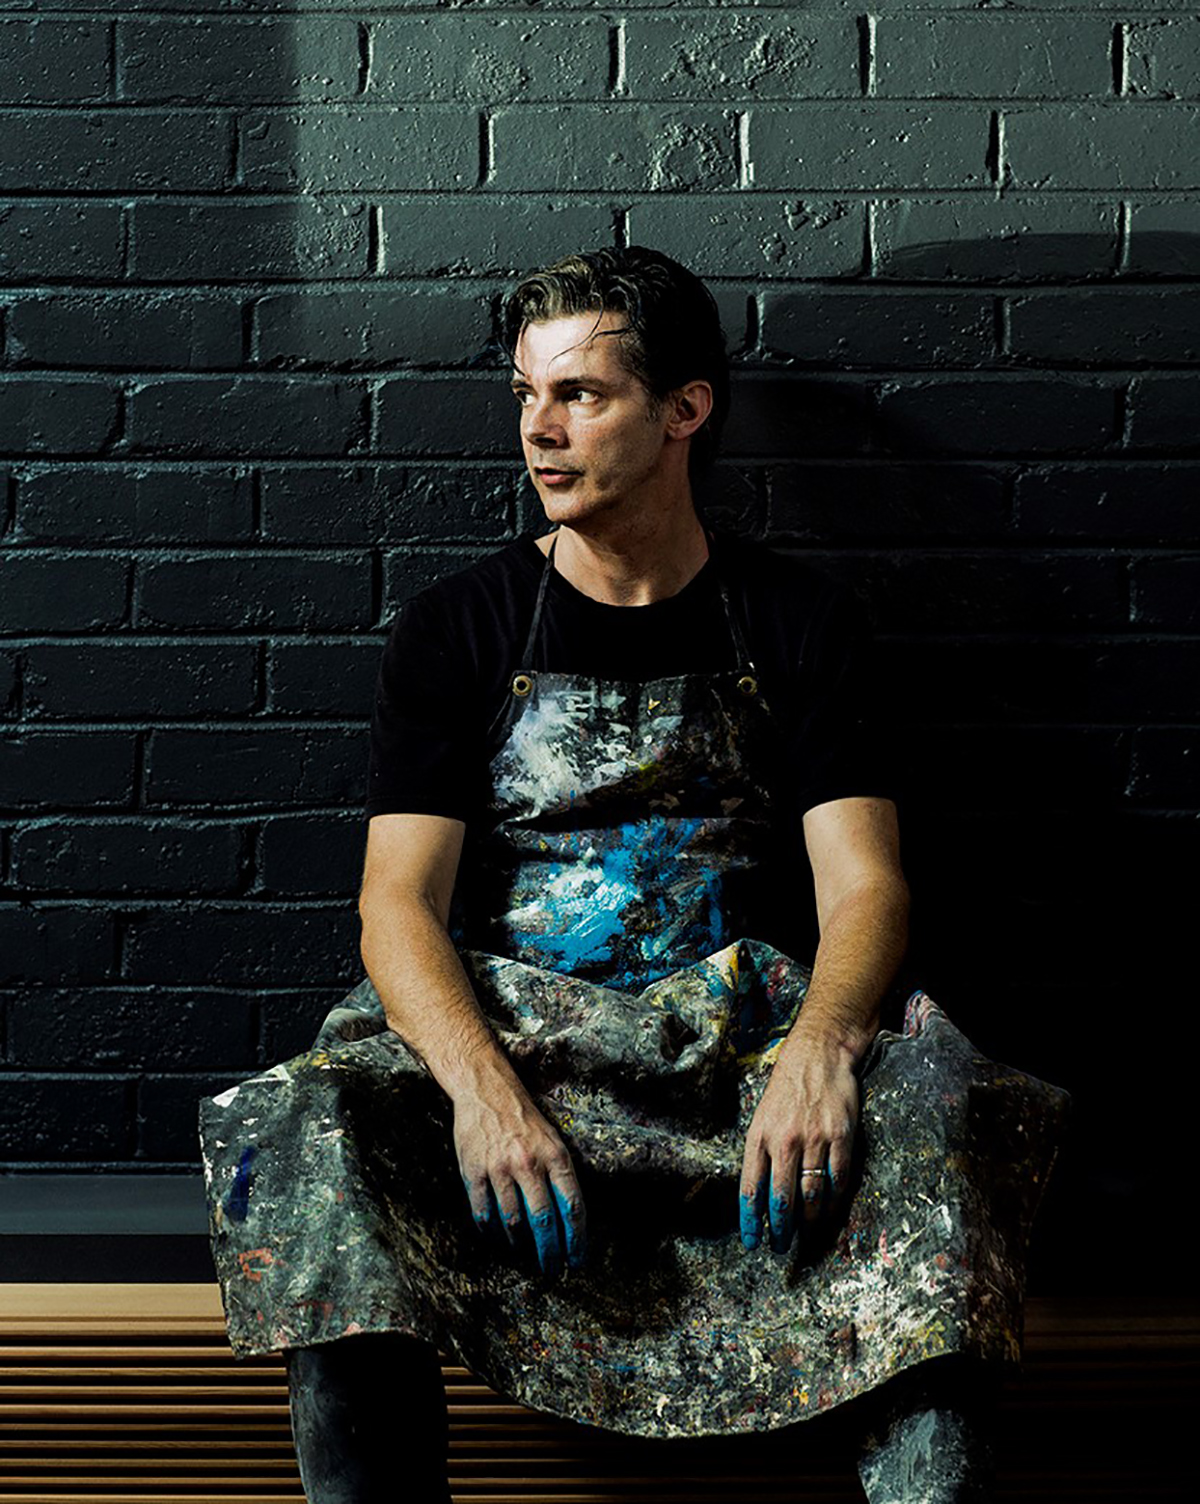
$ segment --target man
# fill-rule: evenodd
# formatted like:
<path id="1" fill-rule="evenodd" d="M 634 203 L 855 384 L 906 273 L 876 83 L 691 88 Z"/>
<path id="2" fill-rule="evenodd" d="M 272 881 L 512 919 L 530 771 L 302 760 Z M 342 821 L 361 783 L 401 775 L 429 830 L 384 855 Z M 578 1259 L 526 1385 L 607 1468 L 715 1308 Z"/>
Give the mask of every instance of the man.
<path id="1" fill-rule="evenodd" d="M 384 656 L 374 717 L 362 914 L 366 982 L 329 1016 L 314 1052 L 208 1105 L 204 1145 L 214 1191 L 214 1245 L 236 1347 L 287 1349 L 298 1451 L 311 1504 L 447 1495 L 434 1344 L 449 1346 L 480 1375 L 534 1405 L 640 1435 L 686 1435 L 776 1427 L 889 1386 L 861 1472 L 871 1499 L 982 1497 L 978 1446 L 960 1408 L 900 1374 L 937 1355 L 998 1356 L 1011 1344 L 1021 1248 L 1062 1100 L 1031 1081 L 1011 1104 L 1036 1126 L 1009 1169 L 1026 1188 L 1007 1224 L 978 1228 L 961 1215 L 981 1176 L 969 1159 L 968 1090 L 983 1063 L 920 993 L 899 1036 L 878 1026 L 906 946 L 907 899 L 890 778 L 860 734 L 847 599 L 806 567 L 705 530 L 694 505 L 692 476 L 714 451 L 729 399 L 724 343 L 713 299 L 694 276 L 662 254 L 633 247 L 572 257 L 525 279 L 506 304 L 504 324 L 525 460 L 549 527 L 419 594 L 397 621 Z M 856 1155 L 861 1078 L 870 1075 L 875 1106 L 872 1153 Z M 795 962 L 814 908 L 820 932 L 811 974 Z M 459 1230 L 462 1198 L 483 1237 L 471 1245 Z M 989 1281 L 995 1310 L 979 1318 L 979 1281 Z M 906 1253 L 887 1253 L 887 1216 Z M 407 1435 L 399 1477 L 394 1423 Z"/>

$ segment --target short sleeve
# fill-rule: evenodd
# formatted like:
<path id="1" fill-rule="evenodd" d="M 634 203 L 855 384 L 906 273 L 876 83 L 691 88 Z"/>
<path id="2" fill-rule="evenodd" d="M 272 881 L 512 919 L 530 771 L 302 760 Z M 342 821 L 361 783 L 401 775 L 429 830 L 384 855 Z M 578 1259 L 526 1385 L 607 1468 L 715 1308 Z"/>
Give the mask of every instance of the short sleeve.
<path id="1" fill-rule="evenodd" d="M 479 762 L 475 747 L 478 732 L 471 714 L 473 668 L 467 647 L 448 638 L 442 617 L 418 598 L 403 608 L 392 626 L 383 654 L 377 679 L 371 726 L 365 818 L 384 813 L 436 814 L 467 821 L 478 808 Z"/>
<path id="2" fill-rule="evenodd" d="M 802 645 L 799 682 L 802 687 L 800 712 L 794 724 L 789 760 L 796 779 L 793 807 L 799 816 L 819 804 L 840 798 L 871 796 L 899 800 L 899 781 L 888 734 L 871 717 L 879 701 L 872 687 L 876 673 L 873 640 L 865 616 L 852 595 L 841 587 L 832 586 L 815 611 Z"/>

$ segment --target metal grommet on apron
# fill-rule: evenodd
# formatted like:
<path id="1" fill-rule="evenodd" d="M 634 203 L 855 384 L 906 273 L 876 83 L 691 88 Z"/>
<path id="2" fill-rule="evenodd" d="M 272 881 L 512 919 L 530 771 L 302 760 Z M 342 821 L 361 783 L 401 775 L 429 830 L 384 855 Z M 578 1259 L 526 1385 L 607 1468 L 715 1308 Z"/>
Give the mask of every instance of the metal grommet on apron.
<path id="1" fill-rule="evenodd" d="M 860 1067 L 862 1155 L 842 1223 L 820 1242 L 799 1235 L 787 1256 L 743 1249 L 738 1233 L 739 1174 L 752 1115 L 806 994 L 810 969 L 753 934 L 768 854 L 788 837 L 762 766 L 777 733 L 728 593 L 722 552 L 712 552 L 738 668 L 641 683 L 546 671 L 536 644 L 554 547 L 544 563 L 530 633 L 498 721 L 499 741 L 487 770 L 490 829 L 480 835 L 464 900 L 460 957 L 479 1007 L 540 1111 L 557 1127 L 575 1165 L 587 1206 L 589 1255 L 583 1269 L 543 1277 L 531 1252 L 497 1250 L 475 1227 L 453 1149 L 453 1107 L 420 1059 L 392 1032 L 369 979 L 331 1011 L 312 1050 L 202 1104 L 202 1140 L 215 1256 L 233 1348 L 241 1355 L 310 1345 L 364 1332 L 407 1331 L 437 1344 L 496 1390 L 536 1409 L 632 1434 L 662 1437 L 768 1430 L 806 1419 L 873 1389 L 914 1364 L 952 1353 L 1012 1361 L 1019 1353 L 1025 1246 L 1065 1110 L 1065 1093 L 984 1058 L 923 992 L 909 999 L 902 1033 L 881 1032 Z"/>

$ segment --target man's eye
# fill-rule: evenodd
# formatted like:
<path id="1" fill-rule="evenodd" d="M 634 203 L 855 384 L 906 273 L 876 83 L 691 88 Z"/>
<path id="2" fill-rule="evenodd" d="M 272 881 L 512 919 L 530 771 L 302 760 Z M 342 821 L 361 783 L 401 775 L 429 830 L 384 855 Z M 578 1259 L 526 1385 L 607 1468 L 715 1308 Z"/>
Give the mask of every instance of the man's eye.
<path id="1" fill-rule="evenodd" d="M 570 393 L 572 400 L 577 400 L 590 401 L 595 400 L 595 393 L 587 389 L 579 388 Z"/>

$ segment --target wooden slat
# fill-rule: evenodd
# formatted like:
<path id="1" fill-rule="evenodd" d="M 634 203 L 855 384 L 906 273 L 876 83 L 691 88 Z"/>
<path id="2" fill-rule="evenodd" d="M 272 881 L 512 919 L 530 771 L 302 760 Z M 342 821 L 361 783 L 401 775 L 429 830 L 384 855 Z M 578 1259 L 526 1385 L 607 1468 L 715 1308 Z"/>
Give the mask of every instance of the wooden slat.
<path id="1" fill-rule="evenodd" d="M 227 1346 L 216 1286 L 82 1286 L 0 1285 L 0 1502 L 11 1504 L 303 1504 L 290 1443 L 283 1364 L 278 1356 L 235 1361 Z M 1169 1435 L 1184 1428 L 1200 1395 L 1200 1302 L 1033 1302 L 1026 1317 L 1026 1374 L 1005 1403 L 1012 1461 L 997 1497 L 1023 1504 L 1160 1504 L 1187 1497 L 1187 1472 L 1170 1463 Z M 853 1472 L 815 1444 L 797 1468 L 794 1435 L 759 1436 L 731 1468 L 686 1441 L 671 1446 L 583 1431 L 506 1401 L 460 1366 L 443 1363 L 452 1427 L 449 1457 L 455 1498 L 462 1504 L 675 1504 L 734 1498 L 741 1504 L 848 1504 L 862 1500 Z"/>

